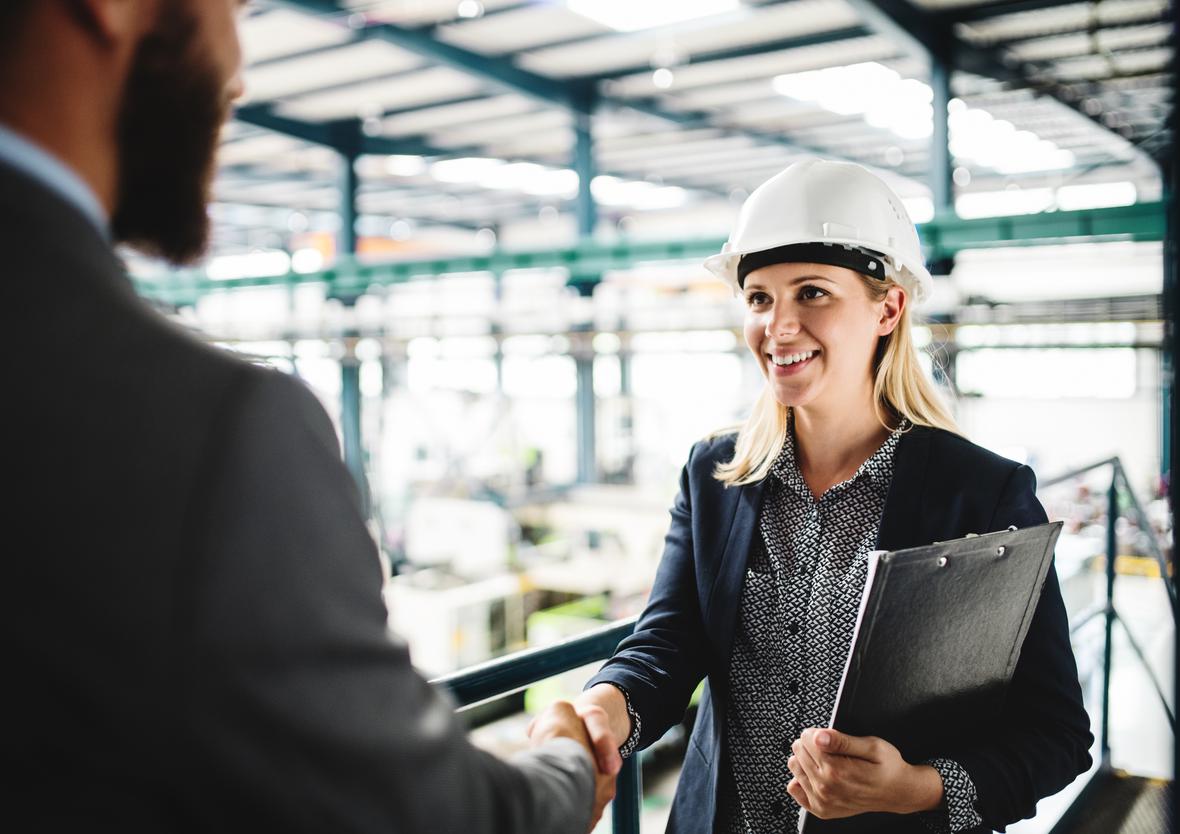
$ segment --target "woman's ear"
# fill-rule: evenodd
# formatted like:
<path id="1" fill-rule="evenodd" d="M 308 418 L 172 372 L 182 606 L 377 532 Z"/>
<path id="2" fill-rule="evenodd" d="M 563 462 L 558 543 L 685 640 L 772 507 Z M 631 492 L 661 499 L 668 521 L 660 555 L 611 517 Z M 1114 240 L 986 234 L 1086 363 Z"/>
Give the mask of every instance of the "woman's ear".
<path id="1" fill-rule="evenodd" d="M 895 284 L 888 289 L 881 308 L 881 314 L 878 325 L 877 335 L 884 336 L 892 333 L 899 323 L 907 302 L 907 297 L 903 288 Z"/>

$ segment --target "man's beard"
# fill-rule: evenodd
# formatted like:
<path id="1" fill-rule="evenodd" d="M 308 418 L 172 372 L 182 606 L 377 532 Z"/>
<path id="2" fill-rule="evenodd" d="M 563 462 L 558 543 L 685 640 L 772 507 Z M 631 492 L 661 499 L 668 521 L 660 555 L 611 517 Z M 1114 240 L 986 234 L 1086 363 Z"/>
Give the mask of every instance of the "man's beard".
<path id="1" fill-rule="evenodd" d="M 229 108 L 225 87 L 211 61 L 199 51 L 198 24 L 187 2 L 169 2 L 162 5 L 160 22 L 139 46 L 129 74 L 118 124 L 119 154 L 119 186 L 112 224 L 115 239 L 150 255 L 160 256 L 175 264 L 191 263 L 204 253 L 210 233 L 207 209 L 219 136 Z"/>

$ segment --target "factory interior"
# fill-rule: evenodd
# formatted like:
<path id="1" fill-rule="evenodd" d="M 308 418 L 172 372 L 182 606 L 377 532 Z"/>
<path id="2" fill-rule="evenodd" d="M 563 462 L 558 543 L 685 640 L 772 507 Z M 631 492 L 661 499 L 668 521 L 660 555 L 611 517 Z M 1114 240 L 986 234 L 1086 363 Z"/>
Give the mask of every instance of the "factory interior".
<path id="1" fill-rule="evenodd" d="M 804 157 L 860 163 L 886 181 L 916 223 L 935 289 L 917 312 L 914 334 L 923 366 L 971 441 L 1034 469 L 1048 518 L 1065 522 L 1055 556 L 1083 693 L 1094 733 L 1093 767 L 1008 834 L 1154 834 L 1168 830 L 1175 757 L 1174 413 L 1172 400 L 1176 311 L 1176 8 L 1165 0 L 256 0 L 242 17 L 246 93 L 223 132 L 212 201 L 213 245 L 204 262 L 184 270 L 126 251 L 136 291 L 165 315 L 207 342 L 302 379 L 331 416 L 383 560 L 390 627 L 408 641 L 415 666 L 433 680 L 581 636 L 640 615 L 649 596 L 685 459 L 696 440 L 742 422 L 766 381 L 743 340 L 743 302 L 701 264 L 724 245 L 743 202 L 764 181 Z M 530 716 L 554 698 L 574 698 L 611 648 L 588 662 L 465 708 L 475 743 L 506 756 L 523 747 Z M 596 830 L 663 832 L 694 714 L 637 757 L 639 801 L 609 809 Z"/>

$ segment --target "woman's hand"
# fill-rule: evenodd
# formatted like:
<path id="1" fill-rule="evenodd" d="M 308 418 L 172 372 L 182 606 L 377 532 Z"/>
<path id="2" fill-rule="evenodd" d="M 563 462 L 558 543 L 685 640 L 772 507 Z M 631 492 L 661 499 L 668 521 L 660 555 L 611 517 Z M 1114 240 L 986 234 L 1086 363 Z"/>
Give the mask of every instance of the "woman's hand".
<path id="1" fill-rule="evenodd" d="M 591 741 L 599 771 L 611 775 L 617 775 L 622 766 L 622 760 L 618 752 L 619 747 L 625 742 L 630 732 L 630 719 L 627 713 L 625 700 L 619 689 L 610 684 L 599 684 L 580 694 L 574 703 L 575 711 L 583 720 Z"/>
<path id="2" fill-rule="evenodd" d="M 908 764 L 894 745 L 878 737 L 855 737 L 829 729 L 809 728 L 792 746 L 793 755 L 788 759 L 788 766 L 794 776 L 787 788 L 789 794 L 808 812 L 822 819 L 836 819 L 868 812 L 912 813 L 937 808 L 942 800 L 942 779 L 933 767 Z"/>

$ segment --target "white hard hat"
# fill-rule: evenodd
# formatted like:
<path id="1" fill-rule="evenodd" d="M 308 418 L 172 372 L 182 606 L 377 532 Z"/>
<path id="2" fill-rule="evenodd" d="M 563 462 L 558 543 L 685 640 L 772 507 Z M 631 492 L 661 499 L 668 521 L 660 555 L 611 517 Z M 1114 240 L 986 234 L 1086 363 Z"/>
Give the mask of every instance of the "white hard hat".
<path id="1" fill-rule="evenodd" d="M 820 243 L 867 250 L 882 255 L 893 267 L 893 276 L 907 291 L 913 304 L 921 302 L 932 290 L 932 277 L 925 266 L 917 230 L 900 199 L 880 178 L 858 164 L 809 158 L 795 163 L 762 184 L 745 200 L 734 231 L 720 253 L 707 259 L 704 266 L 739 292 L 738 266 L 741 256 L 795 244 Z"/>

